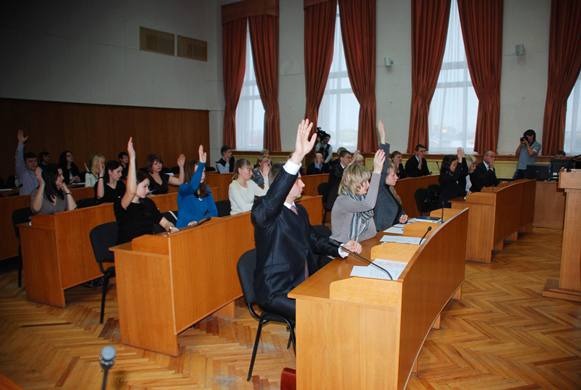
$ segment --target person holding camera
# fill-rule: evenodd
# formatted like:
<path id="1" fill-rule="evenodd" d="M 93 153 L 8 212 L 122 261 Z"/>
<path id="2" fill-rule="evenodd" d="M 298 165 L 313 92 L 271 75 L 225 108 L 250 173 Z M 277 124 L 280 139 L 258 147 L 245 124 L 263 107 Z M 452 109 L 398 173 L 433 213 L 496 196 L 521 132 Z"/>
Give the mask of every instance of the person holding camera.
<path id="1" fill-rule="evenodd" d="M 541 144 L 536 141 L 536 132 L 532 129 L 527 129 L 520 139 L 520 143 L 516 149 L 515 154 L 518 158 L 518 164 L 513 179 L 517 179 L 524 178 L 527 166 L 535 163 L 536 157 L 540 152 L 541 148 Z"/>
<path id="2" fill-rule="evenodd" d="M 317 129 L 317 134 L 321 141 L 317 145 L 316 152 L 323 154 L 323 163 L 329 164 L 331 160 L 333 155 L 333 151 L 332 147 L 329 143 L 331 136 L 319 127 Z"/>

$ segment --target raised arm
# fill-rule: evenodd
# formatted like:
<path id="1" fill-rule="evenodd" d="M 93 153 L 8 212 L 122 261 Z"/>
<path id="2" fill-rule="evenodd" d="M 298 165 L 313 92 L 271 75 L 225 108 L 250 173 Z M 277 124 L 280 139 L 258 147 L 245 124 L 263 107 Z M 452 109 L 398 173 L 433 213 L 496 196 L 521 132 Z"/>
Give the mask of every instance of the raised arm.
<path id="1" fill-rule="evenodd" d="M 15 171 L 17 177 L 20 177 L 26 169 L 24 158 L 24 145 L 28 139 L 28 137 L 24 136 L 24 132 L 21 128 L 17 132 L 17 136 L 18 142 L 15 155 Z"/>
<path id="2" fill-rule="evenodd" d="M 127 150 L 129 157 L 128 170 L 126 190 L 124 195 L 121 201 L 121 205 L 125 210 L 129 206 L 133 199 L 135 195 L 137 190 L 136 165 L 136 156 L 131 136 L 128 142 Z"/>
<path id="3" fill-rule="evenodd" d="M 99 168 L 99 174 L 97 182 L 96 191 L 96 198 L 101 200 L 104 196 L 105 187 L 104 178 L 105 169 L 103 161 L 100 161 Z"/>
<path id="4" fill-rule="evenodd" d="M 194 174 L 188 183 L 183 184 L 185 185 L 180 185 L 179 192 L 180 194 L 185 195 L 193 194 L 199 188 L 203 172 L 204 172 L 207 155 L 203 148 L 203 145 L 199 145 L 198 153 L 199 157 L 198 164 L 196 170 Z"/>
<path id="5" fill-rule="evenodd" d="M 62 186 L 62 190 L 65 196 L 66 206 L 66 210 L 69 211 L 76 209 L 77 207 L 76 201 L 75 201 L 73 196 L 69 188 L 65 185 L 67 184 L 63 182 Z"/>
<path id="6" fill-rule="evenodd" d="M 375 153 L 374 160 L 374 168 L 368 192 L 363 200 L 356 200 L 346 196 L 342 196 L 336 199 L 337 206 L 342 208 L 350 212 L 363 212 L 374 208 L 377 200 L 378 191 L 380 183 L 380 175 L 385 158 L 384 152 L 380 149 Z"/>
<path id="7" fill-rule="evenodd" d="M 389 163 L 388 157 L 390 152 L 390 145 L 386 139 L 386 130 L 382 121 L 380 119 L 377 126 L 379 142 L 380 142 L 379 148 L 384 152 L 385 156 L 385 160 L 382 168 L 381 173 L 380 183 L 385 183 L 385 179 L 387 175 L 388 171 Z M 397 172 L 398 167 L 395 167 Z"/>
<path id="8" fill-rule="evenodd" d="M 34 196 L 31 201 L 31 209 L 33 213 L 38 213 L 42 206 L 42 201 L 44 194 L 45 187 L 45 183 L 42 174 L 42 169 L 38 166 L 35 171 L 35 175 L 37 179 L 38 183 L 38 187 Z"/>
<path id="9" fill-rule="evenodd" d="M 184 166 L 186 159 L 185 155 L 181 153 L 178 157 L 177 162 L 179 169 L 179 176 L 176 178 L 175 176 L 171 176 L 168 180 L 169 184 L 173 185 L 178 186 L 184 183 L 184 176 L 185 178 L 184 170 Z"/>

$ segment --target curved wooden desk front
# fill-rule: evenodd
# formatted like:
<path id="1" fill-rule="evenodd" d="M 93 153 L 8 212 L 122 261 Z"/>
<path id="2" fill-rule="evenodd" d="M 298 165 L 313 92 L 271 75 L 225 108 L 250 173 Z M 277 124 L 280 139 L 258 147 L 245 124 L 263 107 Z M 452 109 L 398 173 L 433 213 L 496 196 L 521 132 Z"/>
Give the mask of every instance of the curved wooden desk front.
<path id="1" fill-rule="evenodd" d="M 405 387 L 424 342 L 432 326 L 439 326 L 439 315 L 449 300 L 454 297 L 458 298 L 465 273 L 464 259 L 468 218 L 468 210 L 464 210 L 441 225 L 419 223 L 406 226 L 405 235 L 421 237 L 429 225 L 434 229 L 421 246 L 389 243 L 377 245 L 382 233 L 365 243 L 363 255 L 373 258 L 387 258 L 408 263 L 399 280 L 391 281 L 349 277 L 353 265 L 365 265 L 356 260 L 334 260 L 289 293 L 289 297 L 296 299 L 297 370 L 297 389 L 392 389 Z"/>

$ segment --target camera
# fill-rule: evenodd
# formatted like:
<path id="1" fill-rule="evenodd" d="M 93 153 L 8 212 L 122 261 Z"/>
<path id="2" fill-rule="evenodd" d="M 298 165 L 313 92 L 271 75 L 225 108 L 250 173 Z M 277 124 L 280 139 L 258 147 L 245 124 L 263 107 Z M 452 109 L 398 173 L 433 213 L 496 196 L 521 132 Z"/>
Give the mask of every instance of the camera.
<path id="1" fill-rule="evenodd" d="M 522 143 L 527 142 L 527 140 L 524 136 L 520 138 L 520 142 Z"/>

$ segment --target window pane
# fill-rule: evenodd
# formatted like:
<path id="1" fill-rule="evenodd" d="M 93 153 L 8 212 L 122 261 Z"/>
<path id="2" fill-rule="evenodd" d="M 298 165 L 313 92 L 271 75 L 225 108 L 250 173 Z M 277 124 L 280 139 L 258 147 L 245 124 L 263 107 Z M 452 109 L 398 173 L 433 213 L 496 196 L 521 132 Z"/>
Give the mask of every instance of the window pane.
<path id="1" fill-rule="evenodd" d="M 236 150 L 261 150 L 263 146 L 264 116 L 264 109 L 260 97 L 255 76 L 249 32 L 247 32 L 245 76 L 238 106 L 236 112 Z"/>
<path id="2" fill-rule="evenodd" d="M 565 128 L 564 150 L 569 155 L 576 155 L 581 154 L 581 76 L 577 81 L 568 99 Z"/>
<path id="3" fill-rule="evenodd" d="M 437 85 L 430 107 L 429 116 L 429 148 L 431 152 L 442 153 L 455 152 L 456 148 L 461 146 L 469 153 L 473 153 L 478 101 L 471 82 L 466 59 L 457 5 L 457 1 L 452 1 L 451 6 L 449 24 L 444 58 Z"/>
<path id="4" fill-rule="evenodd" d="M 358 117 L 359 113 L 359 104 L 354 95 L 348 78 L 341 33 L 339 13 L 337 9 L 337 14 L 335 30 L 333 60 L 325 91 L 318 114 L 318 126 L 331 135 L 330 142 L 335 152 L 338 147 L 344 147 L 353 152 L 357 146 Z"/>

